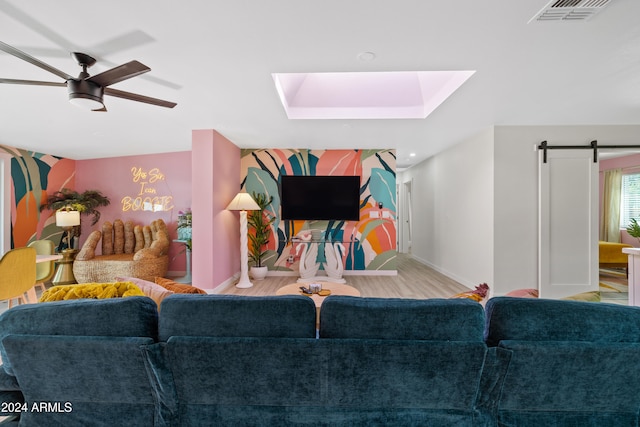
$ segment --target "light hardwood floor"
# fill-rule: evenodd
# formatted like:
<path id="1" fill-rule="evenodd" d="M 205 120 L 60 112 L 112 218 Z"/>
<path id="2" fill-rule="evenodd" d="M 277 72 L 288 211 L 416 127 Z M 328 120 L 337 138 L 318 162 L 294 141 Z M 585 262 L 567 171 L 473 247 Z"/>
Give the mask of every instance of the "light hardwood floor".
<path id="1" fill-rule="evenodd" d="M 347 284 L 358 289 L 363 297 L 398 298 L 426 299 L 431 298 L 447 298 L 460 292 L 470 291 L 467 287 L 428 267 L 405 254 L 398 254 L 397 275 L 393 276 L 372 276 L 352 275 L 344 276 Z M 268 295 L 275 295 L 277 290 L 281 287 L 296 282 L 298 276 L 269 276 L 262 281 L 253 281 L 254 287 L 246 289 L 239 289 L 232 285 L 228 286 L 222 290 L 220 294 L 257 296 Z"/>
<path id="2" fill-rule="evenodd" d="M 447 298 L 460 292 L 468 291 L 468 288 L 457 282 L 415 260 L 411 256 L 404 254 L 398 254 L 397 268 L 399 273 L 395 276 L 344 276 L 347 284 L 358 289 L 363 297 L 426 299 L 431 298 Z M 254 287 L 247 289 L 239 289 L 232 285 L 228 286 L 219 293 L 223 294 L 260 296 L 276 294 L 277 289 L 285 285 L 296 282 L 298 276 L 270 276 L 261 281 L 254 281 Z M 7 309 L 7 301 L 0 301 L 0 314 Z"/>

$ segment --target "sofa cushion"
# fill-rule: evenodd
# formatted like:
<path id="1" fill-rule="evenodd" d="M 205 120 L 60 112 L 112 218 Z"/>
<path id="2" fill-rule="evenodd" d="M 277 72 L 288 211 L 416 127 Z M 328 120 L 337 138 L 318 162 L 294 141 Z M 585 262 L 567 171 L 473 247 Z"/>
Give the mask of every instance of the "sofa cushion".
<path id="1" fill-rule="evenodd" d="M 630 342 L 640 342 L 640 307 L 630 307 L 604 303 L 592 304 L 579 301 L 501 297 L 496 297 L 489 300 L 486 305 L 486 339 L 488 345 L 494 346 L 503 340 L 554 341 Z"/>
<path id="2" fill-rule="evenodd" d="M 172 336 L 246 337 L 315 338 L 316 332 L 315 324 L 316 318 L 316 310 L 314 302 L 309 298 L 297 295 L 254 297 L 245 296 L 174 294 L 164 299 L 159 318 L 159 341 L 165 341 Z"/>
<path id="3" fill-rule="evenodd" d="M 60 405 L 51 410 L 30 410 L 21 414 L 21 425 L 57 426 L 148 426 L 156 425 L 158 411 L 156 389 L 149 379 L 144 348 L 153 344 L 152 338 L 42 335 L 8 335 L 1 340 L 10 358 L 14 361 L 13 367 L 26 401 L 31 405 L 37 402 L 48 402 Z"/>
<path id="4" fill-rule="evenodd" d="M 637 426 L 639 421 L 638 406 L 640 399 L 640 377 L 637 372 L 640 361 L 640 343 L 599 343 L 579 341 L 502 341 L 499 348 L 509 351 L 511 355 L 500 395 L 497 425 L 506 426 Z"/>
<path id="5" fill-rule="evenodd" d="M 482 342 L 485 318 L 482 306 L 476 302 L 468 299 L 432 299 L 424 300 L 389 298 L 367 298 L 343 296 L 328 296 L 323 303 L 320 312 L 320 338 L 341 338 L 409 340 L 441 340 Z"/>
<path id="6" fill-rule="evenodd" d="M 170 362 L 178 401 L 178 425 L 273 426 L 455 426 L 492 425 L 481 421 L 476 402 L 487 347 L 481 342 L 443 342 L 376 340 L 359 340 L 192 337 L 171 337 L 166 344 L 167 357 Z"/>
<path id="7" fill-rule="evenodd" d="M 0 417 L 13 416 L 19 416 L 25 407 L 24 404 L 24 397 L 21 391 L 4 391 L 0 390 Z M 7 423 L 0 418 L 0 423 L 1 427 L 18 426 L 18 421 L 14 424 Z"/>
<path id="8" fill-rule="evenodd" d="M 94 300 L 85 299 L 61 301 L 37 304 L 20 305 L 4 312 L 0 316 L 0 340 L 10 334 L 99 336 L 126 337 L 149 337 L 155 339 L 157 335 L 158 314 L 155 303 L 149 297 L 131 297 L 125 298 Z M 11 362 L 4 351 L 4 347 L 0 344 L 0 353 L 5 371 L 12 374 Z"/>

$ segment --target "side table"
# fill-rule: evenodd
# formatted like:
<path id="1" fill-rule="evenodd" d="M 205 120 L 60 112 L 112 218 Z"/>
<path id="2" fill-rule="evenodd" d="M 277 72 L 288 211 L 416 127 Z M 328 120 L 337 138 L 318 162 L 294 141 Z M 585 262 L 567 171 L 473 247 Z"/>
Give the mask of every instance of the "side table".
<path id="1" fill-rule="evenodd" d="M 57 266 L 55 274 L 52 280 L 52 285 L 64 285 L 73 284 L 77 283 L 73 271 L 73 263 L 78 251 L 77 249 L 66 249 L 61 252 L 62 258 L 57 262 Z"/>
<path id="2" fill-rule="evenodd" d="M 180 243 L 184 244 L 185 249 L 186 263 L 186 267 L 185 276 L 173 279 L 175 282 L 179 283 L 192 284 L 191 261 L 191 251 L 187 245 L 187 241 L 179 239 L 177 240 L 173 240 L 173 242 Z"/>

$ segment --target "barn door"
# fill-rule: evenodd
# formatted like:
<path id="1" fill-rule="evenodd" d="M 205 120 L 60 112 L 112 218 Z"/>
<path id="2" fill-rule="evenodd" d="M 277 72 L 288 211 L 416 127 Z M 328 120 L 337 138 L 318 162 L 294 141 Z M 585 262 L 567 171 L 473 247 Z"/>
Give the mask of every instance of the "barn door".
<path id="1" fill-rule="evenodd" d="M 594 162 L 592 150 L 548 150 L 545 163 L 542 150 L 539 153 L 539 293 L 541 298 L 560 298 L 588 291 L 597 291 L 599 287 L 598 270 L 598 163 Z"/>

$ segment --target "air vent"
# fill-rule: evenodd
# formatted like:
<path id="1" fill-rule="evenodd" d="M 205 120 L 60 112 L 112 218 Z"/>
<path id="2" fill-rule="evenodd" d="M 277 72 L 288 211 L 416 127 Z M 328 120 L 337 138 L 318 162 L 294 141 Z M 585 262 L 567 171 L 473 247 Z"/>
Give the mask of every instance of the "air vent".
<path id="1" fill-rule="evenodd" d="M 553 21 L 584 21 L 589 19 L 602 10 L 605 6 L 609 4 L 611 0 L 553 0 L 548 4 L 528 22 L 538 21 L 540 22 Z"/>

